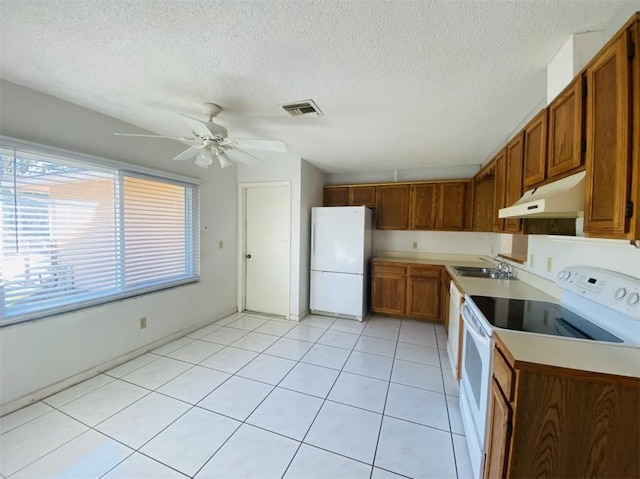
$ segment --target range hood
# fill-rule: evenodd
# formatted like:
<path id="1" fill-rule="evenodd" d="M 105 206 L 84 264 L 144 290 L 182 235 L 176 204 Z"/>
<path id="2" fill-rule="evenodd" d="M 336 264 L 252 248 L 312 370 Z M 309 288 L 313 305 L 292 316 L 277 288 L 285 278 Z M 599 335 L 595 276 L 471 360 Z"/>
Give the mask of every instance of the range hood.
<path id="1" fill-rule="evenodd" d="M 575 218 L 583 216 L 585 196 L 585 177 L 586 173 L 583 171 L 551 183 L 526 191 L 522 197 L 513 205 L 499 210 L 499 218 Z"/>

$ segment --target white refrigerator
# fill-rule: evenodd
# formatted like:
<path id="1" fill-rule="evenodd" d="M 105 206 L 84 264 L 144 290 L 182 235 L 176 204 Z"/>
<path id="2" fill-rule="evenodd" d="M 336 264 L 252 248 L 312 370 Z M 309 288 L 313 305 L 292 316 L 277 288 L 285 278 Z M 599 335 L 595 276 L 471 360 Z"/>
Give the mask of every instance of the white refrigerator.
<path id="1" fill-rule="evenodd" d="M 358 320 L 362 321 L 366 315 L 368 307 L 369 260 L 372 253 L 372 210 L 363 206 L 356 207 L 312 207 L 311 256 L 310 300 L 310 309 L 312 313 Z"/>

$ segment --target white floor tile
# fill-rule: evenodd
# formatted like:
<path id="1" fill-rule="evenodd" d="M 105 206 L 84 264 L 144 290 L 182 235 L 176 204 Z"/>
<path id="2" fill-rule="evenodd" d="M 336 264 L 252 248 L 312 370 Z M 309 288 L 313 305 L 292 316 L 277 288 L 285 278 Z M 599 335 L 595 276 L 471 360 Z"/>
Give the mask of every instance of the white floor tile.
<path id="1" fill-rule="evenodd" d="M 69 403 L 59 409 L 69 415 L 90 426 L 94 426 L 148 394 L 149 391 L 138 386 L 118 380 L 116 380 Z"/>
<path id="2" fill-rule="evenodd" d="M 437 367 L 440 367 L 440 357 L 438 348 L 421 346 L 413 344 L 399 342 L 395 357 L 398 359 L 425 364 Z"/>
<path id="3" fill-rule="evenodd" d="M 270 431 L 301 441 L 307 432 L 322 405 L 322 399 L 281 388 L 276 388 L 271 393 L 249 417 L 246 422 Z"/>
<path id="4" fill-rule="evenodd" d="M 394 362 L 393 373 L 390 381 L 402 384 L 417 387 L 434 391 L 444 393 L 444 389 L 442 375 L 440 368 L 396 359 Z"/>
<path id="5" fill-rule="evenodd" d="M 226 372 L 230 374 L 234 374 L 259 355 L 255 352 L 229 347 L 227 347 L 203 361 L 200 365 Z"/>
<path id="6" fill-rule="evenodd" d="M 437 343 L 440 350 L 446 350 L 447 344 L 447 338 L 446 334 L 436 334 Z"/>
<path id="7" fill-rule="evenodd" d="M 440 364 L 442 369 L 451 371 L 452 369 L 451 363 L 449 359 L 448 354 L 446 350 L 439 349 L 438 351 L 440 356 Z"/>
<path id="8" fill-rule="evenodd" d="M 225 346 L 218 344 L 200 340 L 196 340 L 166 355 L 174 359 L 195 364 L 199 363 L 224 348 Z"/>
<path id="9" fill-rule="evenodd" d="M 128 458 L 105 475 L 102 479 L 140 479 L 144 478 L 163 479 L 186 479 L 184 475 L 139 453 L 135 453 Z"/>
<path id="10" fill-rule="evenodd" d="M 257 328 L 255 331 L 256 332 L 278 336 L 282 336 L 292 330 L 297 325 L 292 322 L 288 322 L 273 320 Z"/>
<path id="11" fill-rule="evenodd" d="M 267 384 L 235 376 L 228 380 L 200 402 L 198 406 L 233 418 L 242 421 L 246 419 L 271 391 L 274 387 Z"/>
<path id="12" fill-rule="evenodd" d="M 339 318 L 337 318 L 334 322 L 329 329 L 334 330 L 356 334 L 360 334 L 367 324 L 368 323 L 355 320 Z"/>
<path id="13" fill-rule="evenodd" d="M 450 433 L 384 416 L 381 433 L 375 460 L 375 465 L 388 470 L 417 479 L 428 478 L 456 478 L 456 472 Z"/>
<path id="14" fill-rule="evenodd" d="M 230 315 L 215 322 L 215 324 L 217 324 L 221 326 L 225 326 L 231 323 L 244 316 L 244 314 L 239 312 Z"/>
<path id="15" fill-rule="evenodd" d="M 284 477 L 286 479 L 322 479 L 331 478 L 354 479 L 369 479 L 370 475 L 371 467 L 360 462 L 307 445 L 303 444 L 297 452 Z"/>
<path id="16" fill-rule="evenodd" d="M 435 333 L 431 332 L 424 332 L 417 330 L 409 328 L 404 328 L 400 330 L 399 341 L 408 343 L 437 348 L 437 341 Z"/>
<path id="17" fill-rule="evenodd" d="M 218 478 L 222 479 L 237 478 L 280 478 L 284 473 L 298 447 L 299 442 L 244 424 L 234 434 L 196 476 L 198 479 L 207 478 Z"/>
<path id="18" fill-rule="evenodd" d="M 327 329 L 334 323 L 336 318 L 312 314 L 309 314 L 302 319 L 299 323 L 300 325 L 314 327 L 318 328 Z"/>
<path id="19" fill-rule="evenodd" d="M 363 336 L 380 338 L 383 339 L 397 341 L 399 330 L 399 319 L 394 321 L 398 321 L 397 325 L 386 323 L 376 323 L 370 321 L 368 325 L 363 332 Z"/>
<path id="20" fill-rule="evenodd" d="M 327 401 L 323 404 L 322 408 L 305 439 L 306 443 L 370 464 L 373 462 L 381 419 L 381 415 L 348 406 Z"/>
<path id="21" fill-rule="evenodd" d="M 124 376 L 121 379 L 148 389 L 156 389 L 164 384 L 192 367 L 191 364 L 165 357 L 160 357 L 159 359 Z"/>
<path id="22" fill-rule="evenodd" d="M 465 432 L 462 420 L 459 404 L 459 398 L 456 396 L 451 396 L 447 395 L 446 398 L 447 405 L 451 431 L 456 434 L 465 435 Z"/>
<path id="23" fill-rule="evenodd" d="M 390 377 L 393 361 L 391 358 L 353 351 L 344 367 L 344 371 L 388 381 Z"/>
<path id="24" fill-rule="evenodd" d="M 0 418 L 0 434 L 3 434 L 15 428 L 53 411 L 53 408 L 43 402 L 40 401 L 35 403 Z"/>
<path id="25" fill-rule="evenodd" d="M 386 403 L 384 414 L 393 417 L 422 424 L 423 425 L 449 431 L 449 422 L 447 414 L 447 406 L 444 394 L 422 389 L 391 383 L 389 387 L 389 392 Z"/>
<path id="26" fill-rule="evenodd" d="M 360 335 L 356 334 L 348 333 L 329 329 L 318 341 L 319 343 L 331 346 L 339 347 L 347 349 L 352 349 L 355 345 Z"/>
<path id="27" fill-rule="evenodd" d="M 309 342 L 315 342 L 324 334 L 325 330 L 320 328 L 310 327 L 299 325 L 294 327 L 291 331 L 286 334 L 285 337 Z"/>
<path id="28" fill-rule="evenodd" d="M 59 408 L 64 405 L 82 396 L 100 388 L 114 381 L 113 377 L 102 374 L 100 374 L 68 388 L 58 393 L 48 397 L 42 401 L 55 408 Z"/>
<path id="29" fill-rule="evenodd" d="M 65 478 L 99 478 L 135 451 L 93 430 L 89 430 L 53 451 L 12 476 L 12 479 L 30 479 L 50 477 Z"/>
<path id="30" fill-rule="evenodd" d="M 280 384 L 281 387 L 323 398 L 325 399 L 339 373 L 335 370 L 309 364 L 298 363 L 283 380 Z"/>
<path id="31" fill-rule="evenodd" d="M 7 477 L 86 431 L 88 427 L 55 410 L 18 427 L 0 436 L 0 474 Z"/>
<path id="32" fill-rule="evenodd" d="M 209 334 L 204 336 L 200 339 L 207 341 L 213 342 L 219 344 L 228 345 L 234 342 L 242 337 L 248 333 L 248 331 L 244 330 L 227 327 L 225 326 Z"/>
<path id="33" fill-rule="evenodd" d="M 108 375 L 116 378 L 120 378 L 127 374 L 128 374 L 137 369 L 159 359 L 157 355 L 149 353 L 147 353 L 140 356 L 122 364 L 111 369 L 104 373 Z"/>
<path id="34" fill-rule="evenodd" d="M 224 325 L 217 323 L 214 323 L 199 329 L 187 335 L 187 338 L 199 339 L 221 328 Z"/>
<path id="35" fill-rule="evenodd" d="M 157 348 L 151 351 L 153 353 L 158 355 L 165 356 L 170 353 L 194 341 L 195 336 L 190 337 L 188 336 L 186 337 L 182 337 Z M 208 331 L 202 335 L 207 334 L 212 331 Z M 197 331 L 202 331 L 201 329 Z"/>
<path id="36" fill-rule="evenodd" d="M 353 350 L 393 358 L 395 354 L 397 342 L 368 336 L 361 336 L 355 346 Z"/>
<path id="37" fill-rule="evenodd" d="M 341 372 L 338 378 L 328 397 L 330 400 L 369 410 L 381 414 L 383 411 L 389 382 L 344 372 Z"/>
<path id="38" fill-rule="evenodd" d="M 264 319 L 253 316 L 244 316 L 227 325 L 229 327 L 251 331 L 267 323 L 269 319 Z"/>
<path id="39" fill-rule="evenodd" d="M 113 438 L 135 449 L 140 447 L 190 408 L 188 404 L 156 393 L 152 393 L 98 425 L 96 429 Z"/>
<path id="40" fill-rule="evenodd" d="M 307 352 L 312 347 L 312 343 L 288 338 L 284 337 L 277 340 L 274 344 L 264 351 L 266 354 L 280 357 L 297 361 L 301 359 Z"/>
<path id="41" fill-rule="evenodd" d="M 401 329 L 410 329 L 416 331 L 422 332 L 435 333 L 434 323 L 425 322 L 413 320 L 403 319 L 401 323 Z"/>
<path id="42" fill-rule="evenodd" d="M 193 408 L 155 437 L 140 450 L 142 452 L 163 463 L 192 477 L 237 429 L 242 424 L 232 419 L 198 408 Z"/>
<path id="43" fill-rule="evenodd" d="M 249 332 L 249 333 L 233 343 L 232 342 L 232 347 L 244 349 L 257 352 L 262 352 L 264 351 L 278 340 L 278 337 L 271 335 L 254 332 Z"/>
<path id="44" fill-rule="evenodd" d="M 268 383 L 276 386 L 288 373 L 295 366 L 296 362 L 286 359 L 262 354 L 253 360 L 237 373 L 237 375 L 246 378 Z"/>
<path id="45" fill-rule="evenodd" d="M 458 475 L 458 479 L 473 479 L 473 471 L 469 455 L 467 442 L 464 436 L 452 434 L 456 463 L 456 467 Z"/>
<path id="46" fill-rule="evenodd" d="M 342 369 L 346 361 L 350 354 L 350 351 L 345 349 L 319 344 L 314 344 L 301 360 L 302 362 L 339 370 Z"/>
<path id="47" fill-rule="evenodd" d="M 405 479 L 406 476 L 402 476 L 376 467 L 373 467 L 373 473 L 372 471 L 371 479 Z"/>
<path id="48" fill-rule="evenodd" d="M 227 373 L 200 366 L 195 366 L 167 383 L 157 390 L 158 392 L 195 405 L 231 376 Z"/>
<path id="49" fill-rule="evenodd" d="M 444 384 L 444 388 L 447 395 L 455 396 L 459 396 L 459 384 L 452 374 L 448 374 L 446 371 L 443 375 Z"/>

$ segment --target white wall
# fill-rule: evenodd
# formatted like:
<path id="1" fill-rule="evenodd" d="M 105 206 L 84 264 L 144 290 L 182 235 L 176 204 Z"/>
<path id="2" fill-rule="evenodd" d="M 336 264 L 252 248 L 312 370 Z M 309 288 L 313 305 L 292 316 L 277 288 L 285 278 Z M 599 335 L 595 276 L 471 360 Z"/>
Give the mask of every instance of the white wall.
<path id="1" fill-rule="evenodd" d="M 0 404 L 4 413 L 23 404 L 31 398 L 54 392 L 55 384 L 77 375 L 87 375 L 88 371 L 178 332 L 209 321 L 235 311 L 236 243 L 236 168 L 203 170 L 186 163 L 173 163 L 169 160 L 186 147 L 171 141 L 115 138 L 113 131 L 142 131 L 132 126 L 61 100 L 1 80 L 0 95 L 1 134 L 66 149 L 191 176 L 199 175 L 205 181 L 201 187 L 201 282 L 23 324 L 8 326 L 0 330 Z M 138 329 L 138 320 L 142 315 L 148 317 L 148 327 L 143 330 Z M 224 240 L 224 249 L 218 249 L 218 240 Z"/>
<path id="2" fill-rule="evenodd" d="M 420 181 L 469 178 L 473 177 L 480 169 L 480 163 L 469 165 L 446 165 L 376 171 L 368 172 L 349 172 L 328 174 L 326 180 L 328 185 L 349 184 L 371 183 L 403 181 Z"/>
<path id="3" fill-rule="evenodd" d="M 394 251 L 426 253 L 484 255 L 491 255 L 493 243 L 493 233 L 461 232 L 417 231 L 398 231 L 374 230 L 373 238 L 374 252 L 381 251 Z M 418 241 L 418 248 L 413 250 L 412 241 Z"/>
<path id="4" fill-rule="evenodd" d="M 321 171 L 304 160 L 301 163 L 301 184 L 300 207 L 300 271 L 299 294 L 299 316 L 302 317 L 309 311 L 310 265 L 311 219 L 311 207 L 322 206 L 323 198 L 323 187 L 325 179 L 325 174 Z"/>

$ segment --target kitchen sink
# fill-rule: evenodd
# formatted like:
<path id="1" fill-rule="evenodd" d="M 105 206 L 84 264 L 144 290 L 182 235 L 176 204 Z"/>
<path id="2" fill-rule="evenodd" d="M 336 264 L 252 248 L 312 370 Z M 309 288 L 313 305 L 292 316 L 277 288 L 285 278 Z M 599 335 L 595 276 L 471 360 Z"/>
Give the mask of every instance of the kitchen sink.
<path id="1" fill-rule="evenodd" d="M 498 279 L 502 279 L 498 270 L 499 269 L 484 267 L 454 266 L 452 267 L 459 276 L 468 277 L 485 278 Z"/>

